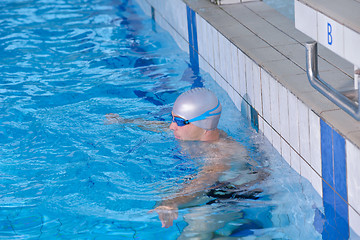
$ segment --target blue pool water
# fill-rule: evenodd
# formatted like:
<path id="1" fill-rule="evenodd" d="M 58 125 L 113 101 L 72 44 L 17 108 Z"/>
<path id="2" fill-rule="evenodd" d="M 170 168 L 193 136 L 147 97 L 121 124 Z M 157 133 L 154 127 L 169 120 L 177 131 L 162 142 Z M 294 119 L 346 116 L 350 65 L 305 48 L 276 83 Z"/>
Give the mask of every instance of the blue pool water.
<path id="1" fill-rule="evenodd" d="M 207 230 L 212 237 L 279 239 L 321 239 L 321 200 L 307 181 L 294 172 L 265 139 L 252 128 L 250 123 L 239 112 L 224 91 L 204 71 L 199 75 L 193 73 L 188 61 L 189 55 L 178 48 L 172 38 L 149 18 L 143 15 L 138 7 L 131 1 L 83 0 L 36 0 L 24 1 L 7 0 L 0 3 L 0 194 L 0 239 L 175 239 L 192 224 L 194 213 L 201 213 L 202 223 L 217 222 L 219 228 Z M 196 174 L 204 163 L 206 153 L 189 154 L 192 148 L 201 149 L 205 146 L 200 143 L 181 143 L 175 140 L 170 132 L 156 127 L 150 131 L 132 123 L 107 125 L 105 119 L 106 113 L 117 113 L 128 119 L 169 122 L 172 104 L 178 95 L 194 86 L 203 86 L 211 89 L 218 95 L 223 107 L 223 115 L 219 127 L 240 144 L 243 154 L 231 156 L 232 168 L 225 174 L 238 182 L 246 183 L 253 176 L 266 176 L 247 186 L 236 199 L 206 196 L 197 203 L 179 210 L 179 217 L 172 228 L 164 229 L 155 213 L 148 212 L 161 200 L 179 191 L 190 175 Z"/>

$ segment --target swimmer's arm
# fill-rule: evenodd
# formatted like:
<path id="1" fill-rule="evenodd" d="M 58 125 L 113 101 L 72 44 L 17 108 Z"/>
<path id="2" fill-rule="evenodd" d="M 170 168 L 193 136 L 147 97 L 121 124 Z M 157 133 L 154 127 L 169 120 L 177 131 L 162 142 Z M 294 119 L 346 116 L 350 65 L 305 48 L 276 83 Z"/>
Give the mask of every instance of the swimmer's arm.
<path id="1" fill-rule="evenodd" d="M 109 113 L 110 114 L 106 114 L 106 119 L 105 123 L 106 125 L 115 124 L 134 124 L 138 126 L 140 128 L 144 130 L 157 132 L 159 129 L 163 130 L 168 128 L 169 124 L 165 122 L 159 121 L 149 121 L 142 119 L 137 118 L 135 119 L 127 119 L 122 117 L 117 114 Z"/>
<path id="2" fill-rule="evenodd" d="M 161 205 L 170 205 L 168 206 L 174 205 L 178 207 L 182 205 L 187 203 L 197 197 L 203 194 L 205 190 L 210 189 L 218 180 L 221 174 L 230 168 L 224 164 L 214 164 L 210 166 L 206 166 L 198 173 L 197 177 L 192 180 L 187 184 L 177 193 L 168 199 L 163 201 L 162 201 Z"/>
<path id="3" fill-rule="evenodd" d="M 229 168 L 226 164 L 214 164 L 209 166 L 205 166 L 202 171 L 198 173 L 197 177 L 183 187 L 179 192 L 168 198 L 163 200 L 158 207 L 153 210 L 157 212 L 162 223 L 162 227 L 168 228 L 173 225 L 173 220 L 177 219 L 178 213 L 178 208 L 184 205 L 197 197 L 202 195 L 206 189 L 210 189 L 218 180 L 221 174 Z"/>

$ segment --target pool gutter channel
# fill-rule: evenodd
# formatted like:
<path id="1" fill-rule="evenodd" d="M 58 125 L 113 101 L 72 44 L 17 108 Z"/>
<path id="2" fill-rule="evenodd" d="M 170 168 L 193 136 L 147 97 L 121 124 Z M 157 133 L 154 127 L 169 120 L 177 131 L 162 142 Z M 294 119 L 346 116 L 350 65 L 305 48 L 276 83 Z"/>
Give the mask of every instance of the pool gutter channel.
<path id="1" fill-rule="evenodd" d="M 248 112 L 255 110 L 258 116 L 257 123 L 260 131 L 265 135 L 275 148 L 296 171 L 310 181 L 315 189 L 325 201 L 335 201 L 324 194 L 324 189 L 329 187 L 348 207 L 347 217 L 348 225 L 360 236 L 360 228 L 357 223 L 360 222 L 360 178 L 357 174 L 360 170 L 360 123 L 329 100 L 310 85 L 306 70 L 306 43 L 313 40 L 296 29 L 294 23 L 261 1 L 255 1 L 230 5 L 217 5 L 208 0 L 174 0 L 165 2 L 158 0 L 136 0 L 144 8 L 145 3 L 149 4 L 161 17 L 154 16 L 153 10 L 145 11 L 157 21 L 163 22 L 162 26 L 172 34 L 179 35 L 190 44 L 186 19 L 186 11 L 178 11 L 183 7 L 192 10 L 196 16 L 195 30 L 197 35 L 197 46 L 192 48 L 198 53 L 200 68 L 209 72 L 222 88 L 226 90 L 240 111 L 243 102 L 249 105 Z M 318 48 L 319 54 L 318 62 L 320 74 L 334 87 L 343 92 L 353 88 L 353 81 L 354 66 L 319 44 Z M 326 147 L 331 147 L 330 159 L 324 159 Z M 323 166 L 325 162 L 329 162 L 333 173 L 327 174 L 327 166 Z M 346 192 L 336 190 L 341 187 L 345 184 Z M 181 49 L 186 51 L 186 47 L 177 40 Z M 330 146 L 323 143 L 331 137 Z M 342 169 L 341 176 L 336 172 L 338 167 Z M 330 136 L 325 134 L 328 127 Z M 340 146 L 341 150 L 337 150 L 335 146 Z M 344 152 L 339 158 L 339 152 Z M 236 60 L 237 67 L 233 66 Z"/>

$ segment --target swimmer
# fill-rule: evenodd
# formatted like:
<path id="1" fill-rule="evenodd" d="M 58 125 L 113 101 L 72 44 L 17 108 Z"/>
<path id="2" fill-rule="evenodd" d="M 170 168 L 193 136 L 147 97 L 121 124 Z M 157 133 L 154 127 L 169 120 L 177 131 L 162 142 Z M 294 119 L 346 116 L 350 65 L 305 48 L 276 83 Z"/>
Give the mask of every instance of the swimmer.
<path id="1" fill-rule="evenodd" d="M 194 159 L 206 159 L 196 176 L 191 176 L 191 180 L 182 186 L 181 190 L 161 201 L 153 211 L 157 212 L 162 223 L 162 227 L 167 228 L 173 225 L 173 221 L 178 217 L 178 209 L 189 206 L 198 206 L 210 202 L 208 197 L 216 198 L 214 191 L 222 187 L 225 183 L 218 180 L 231 168 L 231 160 L 247 159 L 248 155 L 244 148 L 240 144 L 228 137 L 226 133 L 217 128 L 221 116 L 222 106 L 214 93 L 207 89 L 203 88 L 195 88 L 180 95 L 176 100 L 173 106 L 172 113 L 172 121 L 169 128 L 173 131 L 175 138 L 179 139 L 183 151 L 187 153 Z M 186 239 L 186 234 L 193 235 L 200 235 L 205 238 L 207 234 L 211 234 L 211 230 L 220 227 L 219 224 L 205 224 L 195 220 L 195 216 L 204 214 L 205 209 L 211 209 L 211 205 L 197 210 L 196 207 L 191 208 L 189 216 L 183 216 L 189 225 L 184 229 L 180 238 Z M 244 196 L 247 194 L 237 195 L 235 192 L 248 187 L 250 182 L 258 182 L 258 174 L 249 174 L 249 167 L 243 164 L 243 169 L 238 169 L 238 173 L 243 172 L 248 176 L 237 177 L 236 185 L 240 188 L 235 189 L 231 196 Z M 226 181 L 232 181 L 235 179 L 226 179 Z M 212 222 L 208 218 L 207 223 Z M 214 222 L 221 222 L 214 219 Z"/>
<path id="2" fill-rule="evenodd" d="M 175 102 L 172 111 L 172 121 L 169 128 L 173 131 L 174 137 L 182 141 L 190 141 L 217 142 L 224 133 L 220 131 L 217 127 L 221 115 L 222 107 L 219 101 L 213 92 L 205 88 L 195 88 L 180 95 Z M 224 162 L 219 161 L 209 161 L 191 182 L 187 185 L 179 192 L 165 200 L 161 202 L 159 206 L 154 209 L 158 214 L 163 227 L 167 228 L 173 225 L 173 220 L 178 217 L 178 207 L 189 202 L 203 192 L 205 188 L 213 185 L 218 179 L 219 173 L 223 172 L 228 168 Z"/>
<path id="3" fill-rule="evenodd" d="M 223 191 L 228 191 L 229 187 L 223 186 L 225 182 L 231 182 L 241 187 L 233 193 L 227 194 L 233 196 L 240 189 L 246 189 L 251 181 L 255 183 L 259 180 L 257 174 L 250 174 L 251 170 L 247 164 L 243 164 L 241 168 L 234 170 L 238 173 L 243 173 L 240 179 L 238 176 L 234 182 L 233 175 L 223 178 L 226 173 L 232 166 L 232 161 L 242 159 L 248 159 L 247 153 L 242 145 L 228 137 L 226 133 L 217 127 L 220 119 L 222 108 L 221 104 L 213 92 L 205 88 L 194 88 L 180 95 L 176 100 L 173 106 L 172 113 L 172 121 L 169 127 L 173 132 L 175 138 L 179 140 L 182 151 L 195 160 L 202 159 L 201 166 L 198 173 L 187 178 L 191 180 L 184 182 L 177 192 L 163 199 L 157 205 L 151 212 L 157 212 L 163 228 L 167 228 L 173 225 L 173 221 L 178 218 L 178 208 L 192 207 L 188 216 L 184 216 L 185 221 L 189 224 L 183 231 L 179 239 L 186 238 L 187 234 L 194 235 L 201 235 L 205 240 L 206 235 L 219 228 L 224 222 L 214 218 L 214 224 L 209 224 L 212 219 L 207 219 L 207 224 L 201 221 L 206 211 L 212 211 L 210 204 L 205 207 L 199 205 L 211 203 L 211 199 L 217 198 L 215 193 Z M 156 126 L 163 126 L 163 122 L 151 124 L 144 124 L 144 120 L 126 120 L 114 114 L 106 115 L 109 123 L 119 122 L 120 123 L 133 123 L 141 128 L 145 125 L 151 131 Z M 238 195 L 240 199 L 244 194 Z M 229 215 L 225 217 L 229 220 Z M 219 213 L 218 217 L 223 216 Z"/>

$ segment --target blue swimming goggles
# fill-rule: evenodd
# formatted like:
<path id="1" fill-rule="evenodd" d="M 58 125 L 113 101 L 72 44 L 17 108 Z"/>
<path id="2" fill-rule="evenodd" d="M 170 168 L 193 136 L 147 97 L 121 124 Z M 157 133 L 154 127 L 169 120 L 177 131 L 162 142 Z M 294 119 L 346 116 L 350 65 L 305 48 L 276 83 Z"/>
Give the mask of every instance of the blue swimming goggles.
<path id="1" fill-rule="evenodd" d="M 220 105 L 220 103 L 218 100 L 218 105 L 214 108 L 207 111 L 199 116 L 189 120 L 186 120 L 180 117 L 172 116 L 172 122 L 174 122 L 180 127 L 184 126 L 192 122 L 203 120 L 207 118 L 208 117 L 217 115 L 221 114 L 221 112 L 215 113 L 211 113 L 211 112 L 216 110 Z"/>

